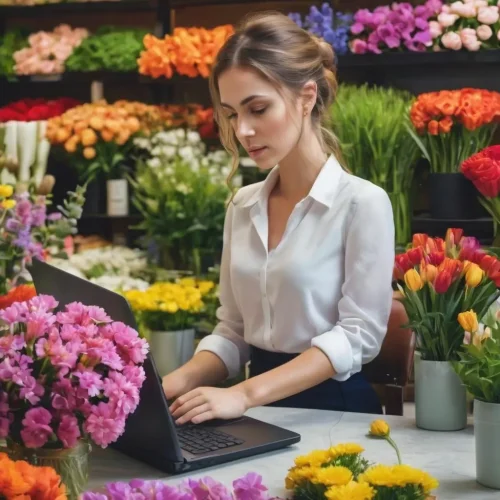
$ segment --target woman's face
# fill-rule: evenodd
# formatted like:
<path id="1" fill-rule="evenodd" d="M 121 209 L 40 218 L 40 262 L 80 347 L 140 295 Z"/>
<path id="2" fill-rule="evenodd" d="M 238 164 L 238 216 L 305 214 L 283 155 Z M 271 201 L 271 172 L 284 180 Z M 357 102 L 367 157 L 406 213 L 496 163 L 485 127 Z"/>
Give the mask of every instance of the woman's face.
<path id="1" fill-rule="evenodd" d="M 303 115 L 303 111 L 297 100 L 293 98 L 290 92 L 285 92 L 285 97 L 269 82 L 252 69 L 248 68 L 235 67 L 227 70 L 220 75 L 218 83 L 223 111 L 229 120 L 239 141 L 260 169 L 271 169 L 290 153 L 299 140 Z"/>

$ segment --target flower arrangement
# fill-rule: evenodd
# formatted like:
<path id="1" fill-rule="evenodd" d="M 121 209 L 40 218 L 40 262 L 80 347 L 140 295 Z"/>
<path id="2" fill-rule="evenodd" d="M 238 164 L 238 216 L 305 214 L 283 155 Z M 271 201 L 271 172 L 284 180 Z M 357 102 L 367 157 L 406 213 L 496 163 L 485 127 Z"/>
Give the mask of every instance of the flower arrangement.
<path id="1" fill-rule="evenodd" d="M 61 478 L 53 468 L 34 466 L 24 461 L 20 460 L 15 461 L 10 459 L 6 453 L 0 453 L 0 497 L 8 499 L 15 498 L 37 499 L 44 498 L 48 500 L 66 500 L 67 498 L 65 485 L 61 483 Z"/>
<path id="2" fill-rule="evenodd" d="M 434 50 L 452 50 L 456 51 L 464 49 L 468 51 L 477 51 L 481 49 L 491 49 L 500 47 L 500 31 L 498 24 L 500 17 L 500 9 L 496 2 L 485 0 L 465 0 L 443 5 L 437 19 L 430 22 L 431 35 L 434 41 Z"/>
<path id="3" fill-rule="evenodd" d="M 297 457 L 285 480 L 285 488 L 292 491 L 294 500 L 390 500 L 394 499 L 415 500 L 425 500 L 438 485 L 438 481 L 425 472 L 401 463 L 391 466 L 376 464 L 372 465 L 363 456 L 364 448 L 357 443 L 345 443 L 321 450 L 314 450 L 306 455 Z M 396 445 L 390 436 L 390 428 L 385 421 L 376 421 L 371 424 L 369 435 L 387 440 L 397 449 Z"/>
<path id="4" fill-rule="evenodd" d="M 219 50 L 234 31 L 233 27 L 229 25 L 222 25 L 210 30 L 196 27 L 186 28 L 176 27 L 172 34 L 167 34 L 162 40 L 148 33 L 144 38 L 144 48 L 138 60 L 139 72 L 144 75 L 155 78 L 164 77 L 170 79 L 176 73 L 194 78 L 200 76 L 208 78 L 211 67 Z"/>
<path id="5" fill-rule="evenodd" d="M 500 246 L 500 235 L 499 230 L 500 216 L 500 147 L 498 145 L 488 147 L 473 155 L 462 163 L 461 170 L 465 177 L 472 181 L 474 185 L 480 194 L 480 201 L 493 218 L 495 239 L 493 245 L 496 247 Z"/>
<path id="6" fill-rule="evenodd" d="M 72 53 L 66 61 L 65 66 L 66 71 L 77 71 L 88 72 L 101 70 L 119 72 L 128 72 L 137 71 L 137 60 L 143 48 L 143 39 L 147 32 L 145 29 L 126 29 L 110 26 L 102 27 L 82 41 L 80 45 L 74 49 Z"/>
<path id="7" fill-rule="evenodd" d="M 441 361 L 453 361 L 457 359 L 463 343 L 463 333 L 455 318 L 461 313 L 474 308 L 482 318 L 491 305 L 500 295 L 497 289 L 500 285 L 500 261 L 482 250 L 475 238 L 463 236 L 462 229 L 448 229 L 445 240 L 422 234 L 414 234 L 412 247 L 406 252 L 396 256 L 394 275 L 399 290 L 403 296 L 402 302 L 405 307 L 411 326 L 415 331 L 418 339 L 417 348 L 424 360 Z"/>
<path id="8" fill-rule="evenodd" d="M 203 297 L 211 291 L 215 286 L 213 282 L 209 281 L 194 280 L 189 278 L 185 278 L 174 282 L 159 282 L 155 283 L 145 290 L 132 290 L 124 292 L 124 295 L 137 315 L 140 324 L 150 331 L 173 331 L 184 330 L 192 326 L 199 317 L 204 308 Z"/>
<path id="9" fill-rule="evenodd" d="M 223 500 L 279 500 L 275 497 L 269 497 L 268 489 L 262 482 L 262 476 L 251 471 L 244 476 L 232 481 L 232 492 L 223 484 L 208 476 L 197 480 L 190 478 L 184 481 L 178 486 L 171 486 L 161 481 L 147 481 L 136 479 L 129 482 L 118 482 L 106 484 L 105 493 L 87 492 L 82 496 L 82 500 L 121 500 L 125 498 L 140 498 L 144 500 L 156 500 L 160 498 L 186 500 L 198 500 L 205 498 Z"/>
<path id="10" fill-rule="evenodd" d="M 378 7 L 372 11 L 368 9 L 360 9 L 354 15 L 354 21 L 350 29 L 352 38 L 349 44 L 351 52 L 358 54 L 372 53 L 380 54 L 384 51 L 405 50 L 423 52 L 428 50 L 432 45 L 432 39 L 429 24 L 429 19 L 436 15 L 441 9 L 442 4 L 441 0 L 427 0 L 424 5 L 414 6 L 408 3 L 394 3 L 389 6 Z"/>
<path id="11" fill-rule="evenodd" d="M 126 158 L 133 145 L 132 139 L 140 132 L 147 134 L 151 132 L 153 128 L 160 127 L 164 121 L 161 109 L 155 106 L 121 100 L 111 104 L 100 102 L 86 104 L 72 108 L 62 115 L 49 120 L 47 128 L 47 137 L 51 144 L 63 146 L 66 153 L 70 155 L 73 163 L 77 169 L 82 180 L 89 181 L 99 175 L 103 175 L 108 178 L 119 178 L 123 176 L 126 170 Z"/>
<path id="12" fill-rule="evenodd" d="M 482 325 L 479 325 L 477 314 L 472 310 L 461 313 L 457 319 L 464 332 L 464 347 L 459 360 L 453 363 L 453 367 L 470 394 L 476 399 L 487 403 L 500 404 L 500 370 L 496 362 L 500 357 L 500 329 L 498 308 L 492 307 L 482 319 Z"/>
<path id="13" fill-rule="evenodd" d="M 336 54 L 342 55 L 348 53 L 348 47 L 349 27 L 352 21 L 352 15 L 335 12 L 328 2 L 324 2 L 321 7 L 311 6 L 309 13 L 303 20 L 299 13 L 290 13 L 289 16 L 295 23 L 318 37 L 322 38 L 332 46 Z"/>
<path id="14" fill-rule="evenodd" d="M 13 102 L 0 108 L 0 122 L 7 122 L 12 121 L 25 122 L 45 120 L 61 115 L 68 110 L 80 104 L 78 100 L 71 98 L 61 97 L 63 98 L 52 99 L 48 100 L 40 98 L 33 99 L 27 98 Z"/>
<path id="15" fill-rule="evenodd" d="M 49 201 L 48 197 L 25 191 L 15 195 L 11 186 L 0 186 L 0 295 L 7 293 L 26 273 L 26 265 L 30 263 L 32 258 L 46 259 L 50 253 L 57 255 L 64 249 L 66 236 L 76 233 L 77 220 L 81 217 L 85 189 L 78 186 L 75 192 L 70 192 L 63 205 L 58 207 L 58 211 L 47 214 L 47 208 Z"/>
<path id="16" fill-rule="evenodd" d="M 14 53 L 15 66 L 14 70 L 17 75 L 56 74 L 64 72 L 64 66 L 65 62 L 75 48 L 79 46 L 82 42 L 89 34 L 85 28 L 77 28 L 73 29 L 69 25 L 61 24 L 55 28 L 52 32 L 41 31 L 37 33 L 30 35 L 28 39 L 29 46 Z"/>
<path id="17" fill-rule="evenodd" d="M 137 165 L 135 179 L 130 180 L 134 188 L 133 202 L 143 217 L 143 221 L 137 227 L 145 232 L 146 239 L 155 244 L 157 251 L 157 258 L 162 266 L 168 269 L 189 269 L 197 275 L 204 273 L 207 267 L 215 264 L 221 251 L 226 202 L 230 194 L 225 180 L 231 169 L 231 158 L 224 150 L 206 152 L 206 147 L 197 132 L 178 129 L 158 133 L 148 138 L 139 138 L 134 142 L 145 153 Z M 235 183 L 239 183 L 242 178 L 236 177 Z"/>
<path id="18" fill-rule="evenodd" d="M 423 154 L 430 164 L 431 171 L 435 173 L 453 173 L 458 171 L 463 161 L 490 144 L 500 118 L 500 93 L 479 89 L 466 88 L 459 90 L 432 92 L 419 95 L 411 107 L 410 116 L 414 128 L 411 132 Z"/>
<path id="19" fill-rule="evenodd" d="M 407 128 L 407 110 L 412 101 L 412 96 L 407 92 L 390 88 L 340 84 L 334 106 L 331 107 L 331 126 L 339 139 L 343 157 L 348 167 L 355 175 L 367 179 L 386 190 L 392 202 L 396 234 L 396 244 L 404 246 L 411 240 L 411 205 L 409 195 L 412 183 L 414 167 L 419 156 L 419 151 Z"/>

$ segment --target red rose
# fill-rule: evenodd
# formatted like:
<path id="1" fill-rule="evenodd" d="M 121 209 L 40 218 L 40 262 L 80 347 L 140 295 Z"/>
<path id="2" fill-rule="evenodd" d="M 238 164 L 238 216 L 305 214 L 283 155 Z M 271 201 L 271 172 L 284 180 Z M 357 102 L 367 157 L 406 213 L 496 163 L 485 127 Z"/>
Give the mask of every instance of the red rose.
<path id="1" fill-rule="evenodd" d="M 462 163 L 461 170 L 465 177 L 472 181 L 478 191 L 485 197 L 497 197 L 500 192 L 500 145 L 495 145 L 487 148 L 469 158 Z"/>

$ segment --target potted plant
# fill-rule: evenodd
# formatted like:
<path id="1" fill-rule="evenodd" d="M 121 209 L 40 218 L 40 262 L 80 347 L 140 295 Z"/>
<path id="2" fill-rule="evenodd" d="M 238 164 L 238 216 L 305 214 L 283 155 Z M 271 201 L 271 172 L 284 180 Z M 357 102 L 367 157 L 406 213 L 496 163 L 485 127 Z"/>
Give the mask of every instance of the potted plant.
<path id="1" fill-rule="evenodd" d="M 410 115 L 413 126 L 410 130 L 412 136 L 430 165 L 430 213 L 433 218 L 442 219 L 472 219 L 482 216 L 481 205 L 477 202 L 474 187 L 470 181 L 460 174 L 460 167 L 463 161 L 490 144 L 497 127 L 500 114 L 500 93 L 485 90 L 465 88 L 460 90 L 446 90 L 421 94 L 417 98 L 411 108 Z"/>
<path id="2" fill-rule="evenodd" d="M 448 229 L 445 240 L 422 234 L 414 234 L 412 247 L 406 253 L 396 255 L 395 268 L 395 277 L 409 321 L 417 336 L 417 355 L 415 359 L 415 397 L 417 426 L 430 430 L 448 431 L 463 429 L 467 423 L 466 392 L 450 362 L 457 361 L 463 348 L 463 332 L 456 319 L 460 313 L 473 309 L 482 317 L 499 295 L 497 288 L 500 284 L 500 262 L 494 257 L 485 253 L 474 238 L 464 237 L 462 229 Z"/>
<path id="3" fill-rule="evenodd" d="M 335 105 L 331 109 L 331 126 L 339 139 L 346 166 L 356 175 L 372 182 L 386 190 L 392 203 L 395 222 L 396 244 L 404 247 L 411 239 L 412 205 L 410 195 L 415 164 L 419 156 L 419 150 L 408 131 L 407 124 L 407 112 L 412 100 L 410 94 L 401 90 L 344 84 L 340 86 Z"/>
<path id="4" fill-rule="evenodd" d="M 214 287 L 214 283 L 210 281 L 199 281 L 192 278 L 185 278 L 172 282 L 156 282 L 145 290 L 130 290 L 123 293 L 137 316 L 138 322 L 144 330 L 144 334 L 148 339 L 152 354 L 160 376 L 166 375 L 184 364 L 194 355 L 195 345 L 195 326 L 204 308 L 203 296 Z"/>
<path id="5" fill-rule="evenodd" d="M 460 360 L 453 363 L 454 368 L 467 390 L 474 398 L 474 424 L 476 471 L 477 481 L 481 484 L 491 488 L 500 489 L 500 476 L 498 472 L 500 468 L 500 367 L 499 363 L 500 355 L 500 329 L 498 308 L 492 307 L 482 321 L 482 325 L 478 325 L 478 317 L 473 310 L 460 314 L 458 320 L 465 333 L 463 350 L 459 355 Z"/>
<path id="6" fill-rule="evenodd" d="M 148 351 L 147 342 L 139 337 L 136 331 L 120 322 L 114 322 L 101 307 L 72 303 L 55 313 L 58 302 L 51 296 L 41 295 L 24 302 L 15 303 L 0 312 L 1 328 L 0 347 L 0 438 L 5 438 L 7 450 L 12 459 L 23 459 L 33 464 L 53 466 L 60 475 L 70 498 L 75 499 L 86 489 L 88 476 L 88 456 L 91 443 L 104 447 L 117 440 L 124 431 L 127 418 L 136 408 L 139 402 L 140 389 L 145 379 L 143 364 Z"/>

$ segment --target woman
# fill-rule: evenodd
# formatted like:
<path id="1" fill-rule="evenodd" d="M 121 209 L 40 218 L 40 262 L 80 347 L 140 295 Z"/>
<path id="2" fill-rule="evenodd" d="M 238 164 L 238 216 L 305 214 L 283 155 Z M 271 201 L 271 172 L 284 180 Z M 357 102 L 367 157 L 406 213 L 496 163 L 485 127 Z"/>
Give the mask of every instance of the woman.
<path id="1" fill-rule="evenodd" d="M 228 206 L 224 232 L 224 245 L 221 265 L 219 322 L 212 334 L 201 341 L 194 357 L 184 366 L 164 378 L 163 387 L 168 399 L 175 399 L 170 408 L 177 423 L 198 423 L 215 418 L 237 418 L 253 406 L 272 405 L 370 413 L 382 413 L 376 394 L 360 373 L 362 366 L 378 354 L 386 332 L 392 298 L 391 282 L 394 258 L 394 233 L 392 209 L 387 195 L 382 189 L 343 170 L 338 161 L 339 155 L 336 138 L 321 125 L 335 97 L 334 55 L 330 45 L 313 37 L 284 15 L 271 13 L 250 18 L 227 42 L 218 55 L 211 77 L 211 94 L 223 144 L 234 156 L 234 170 L 238 167 L 238 141 L 262 170 L 270 170 L 266 181 L 241 188 Z M 209 387 L 240 372 L 248 360 L 250 364 L 250 378 L 230 388 Z"/>

